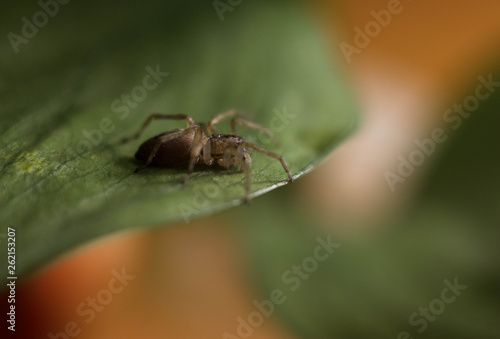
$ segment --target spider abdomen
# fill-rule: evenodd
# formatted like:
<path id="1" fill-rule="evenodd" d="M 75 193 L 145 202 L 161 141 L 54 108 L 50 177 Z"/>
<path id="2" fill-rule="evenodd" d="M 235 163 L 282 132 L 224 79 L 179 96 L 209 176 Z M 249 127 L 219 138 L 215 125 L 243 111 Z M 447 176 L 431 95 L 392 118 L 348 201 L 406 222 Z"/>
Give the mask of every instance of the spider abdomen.
<path id="1" fill-rule="evenodd" d="M 190 160 L 189 159 L 194 139 L 194 131 L 192 132 L 178 137 L 163 143 L 161 143 L 151 162 L 151 165 L 158 166 L 167 166 Z M 160 137 L 177 132 L 179 129 L 168 132 L 162 133 L 145 141 L 139 148 L 135 155 L 136 159 L 146 162 L 148 159 Z"/>

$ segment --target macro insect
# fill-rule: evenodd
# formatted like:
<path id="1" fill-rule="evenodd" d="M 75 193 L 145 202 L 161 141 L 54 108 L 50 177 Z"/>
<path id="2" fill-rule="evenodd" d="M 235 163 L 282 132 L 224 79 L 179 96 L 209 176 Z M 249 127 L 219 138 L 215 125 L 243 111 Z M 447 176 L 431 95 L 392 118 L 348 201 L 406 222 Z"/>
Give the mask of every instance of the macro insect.
<path id="1" fill-rule="evenodd" d="M 244 200 L 247 204 L 250 200 L 250 189 L 251 181 L 250 168 L 252 160 L 248 151 L 252 150 L 266 155 L 279 161 L 291 182 L 294 181 L 285 161 L 281 155 L 271 152 L 245 140 L 237 134 L 237 124 L 261 131 L 273 140 L 274 134 L 267 128 L 243 118 L 245 114 L 235 109 L 219 114 L 210 119 L 207 124 L 201 123 L 197 124 L 191 116 L 183 114 L 152 114 L 134 135 L 123 139 L 122 142 L 127 142 L 139 138 L 147 126 L 154 120 L 185 120 L 188 126 L 183 129 L 176 129 L 162 133 L 151 138 L 142 143 L 136 153 L 135 158 L 146 163 L 134 170 L 137 172 L 149 166 L 170 166 L 188 161 L 188 168 L 187 173 L 182 181 L 184 183 L 188 180 L 193 171 L 196 164 L 217 165 L 226 168 L 233 166 L 239 166 L 245 175 L 245 196 Z M 215 126 L 221 119 L 232 117 L 230 124 L 230 134 L 221 134 L 216 130 Z"/>

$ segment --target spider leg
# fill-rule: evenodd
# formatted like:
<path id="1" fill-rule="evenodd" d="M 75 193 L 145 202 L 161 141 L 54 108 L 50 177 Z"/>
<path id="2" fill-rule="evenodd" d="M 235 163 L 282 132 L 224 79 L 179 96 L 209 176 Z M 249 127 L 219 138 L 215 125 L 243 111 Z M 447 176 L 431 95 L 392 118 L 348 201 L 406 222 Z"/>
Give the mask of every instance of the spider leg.
<path id="1" fill-rule="evenodd" d="M 264 127 L 258 124 L 244 119 L 239 117 L 233 119 L 232 118 L 230 128 L 231 126 L 231 134 L 236 135 L 238 135 L 236 127 L 236 123 L 262 132 L 268 136 L 273 142 L 277 144 L 278 142 L 273 133 L 270 129 Z"/>
<path id="2" fill-rule="evenodd" d="M 194 169 L 195 164 L 200 153 L 206 143 L 209 142 L 209 137 L 204 134 L 202 128 L 199 126 L 194 126 L 196 127 L 194 140 L 190 156 L 190 160 L 187 174 L 182 181 L 183 184 L 188 180 Z"/>
<path id="3" fill-rule="evenodd" d="M 174 114 L 170 115 L 166 114 L 151 114 L 146 120 L 137 132 L 133 135 L 129 137 L 123 138 L 120 143 L 125 143 L 132 140 L 139 138 L 140 136 L 148 125 L 154 120 L 166 119 L 177 120 L 185 120 L 188 128 L 194 125 L 195 123 L 193 119 L 189 115 L 181 114 Z"/>
<path id="4" fill-rule="evenodd" d="M 250 193 L 251 181 L 250 168 L 252 159 L 246 150 L 244 150 L 244 147 L 240 145 L 238 148 L 226 148 L 224 152 L 223 158 L 219 160 L 219 165 L 229 168 L 232 165 L 241 166 L 241 170 L 244 172 L 245 178 L 245 196 L 244 200 L 247 205 L 250 201 Z"/>
<path id="5" fill-rule="evenodd" d="M 231 109 L 231 110 L 221 113 L 211 118 L 208 123 L 208 129 L 212 134 L 216 134 L 218 133 L 214 126 L 216 124 L 221 120 L 228 117 L 233 116 L 237 116 L 250 118 L 248 114 L 242 111 L 234 109 Z"/>
<path id="6" fill-rule="evenodd" d="M 136 168 L 134 172 L 137 172 L 147 167 L 152 161 L 162 143 L 163 143 L 181 136 L 191 133 L 194 128 L 197 128 L 197 126 L 193 126 L 182 130 L 162 136 L 158 137 L 156 142 L 145 164 L 137 168 Z"/>
<path id="7" fill-rule="evenodd" d="M 203 133 L 208 136 L 209 135 L 210 135 L 209 131 L 206 124 L 205 123 L 201 123 L 199 124 L 201 128 Z"/>
<path id="8" fill-rule="evenodd" d="M 214 160 L 211 153 L 211 143 L 208 141 L 209 137 L 207 137 L 207 141 L 203 142 L 202 148 L 203 154 L 203 160 L 206 165 L 212 165 L 214 161 Z M 207 128 L 207 125 L 203 123 L 200 123 L 201 131 L 202 129 L 202 134 L 206 136 L 209 136 L 210 134 Z"/>
<path id="9" fill-rule="evenodd" d="M 250 197 L 251 179 L 250 170 L 251 162 L 252 160 L 250 156 L 247 152 L 243 152 L 243 159 L 241 167 L 244 173 L 245 177 L 245 198 L 244 200 L 246 204 L 250 204 Z"/>
<path id="10" fill-rule="evenodd" d="M 291 182 L 293 182 L 293 178 L 283 157 L 278 154 L 268 151 L 254 144 L 247 142 L 243 142 L 240 147 L 245 147 L 245 148 L 254 150 L 258 152 L 266 155 L 275 159 L 279 160 L 284 169 L 287 174 L 290 181 Z"/>
<path id="11" fill-rule="evenodd" d="M 233 148 L 226 148 L 223 155 L 222 162 L 218 161 L 220 162 L 218 163 L 226 168 L 229 168 L 232 164 L 232 157 L 234 157 L 234 159 L 237 159 L 237 150 Z"/>

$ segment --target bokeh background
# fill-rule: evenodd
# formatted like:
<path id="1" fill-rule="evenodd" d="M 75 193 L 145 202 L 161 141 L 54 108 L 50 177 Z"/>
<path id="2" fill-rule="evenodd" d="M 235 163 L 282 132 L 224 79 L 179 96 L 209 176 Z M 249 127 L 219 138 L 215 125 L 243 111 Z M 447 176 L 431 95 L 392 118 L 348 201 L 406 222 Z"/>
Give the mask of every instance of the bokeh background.
<path id="1" fill-rule="evenodd" d="M 392 16 L 391 22 L 348 62 L 340 50 L 340 42 L 353 43 L 357 27 L 363 28 L 375 18 L 371 12 L 385 10 L 394 1 L 308 1 L 305 8 L 321 28 L 325 43 L 330 49 L 333 63 L 347 74 L 346 86 L 352 89 L 358 101 L 362 117 L 358 130 L 332 153 L 319 167 L 300 180 L 254 200 L 250 207 L 242 206 L 207 218 L 146 231 L 112 235 L 79 249 L 29 278 L 18 289 L 19 301 L 18 338 L 46 338 L 64 331 L 69 321 L 78 320 L 79 338 L 232 338 L 226 332 L 236 335 L 239 317 L 246 319 L 256 308 L 253 302 L 268 299 L 275 288 L 285 291 L 286 301 L 247 337 L 254 338 L 500 338 L 499 284 L 499 249 L 500 157 L 497 153 L 500 98 L 500 91 L 495 92 L 454 131 L 442 118 L 446 111 L 475 92 L 479 75 L 499 80 L 500 4 L 496 1 L 400 1 L 401 12 Z M 391 191 L 384 175 L 388 171 L 397 172 L 400 156 L 407 157 L 415 148 L 414 139 L 427 139 L 435 128 L 442 128 L 448 136 L 411 176 Z M 341 246 L 292 292 L 282 278 L 283 273 L 310 256 L 317 245 L 317 237 L 332 239 Z M 114 271 L 123 269 L 135 278 L 87 324 L 74 312 L 78 305 L 107 287 Z M 446 281 L 456 280 L 467 288 L 431 321 L 422 333 L 408 321 L 411 315 L 440 297 Z M 243 1 L 234 11 L 246 11 Z"/>

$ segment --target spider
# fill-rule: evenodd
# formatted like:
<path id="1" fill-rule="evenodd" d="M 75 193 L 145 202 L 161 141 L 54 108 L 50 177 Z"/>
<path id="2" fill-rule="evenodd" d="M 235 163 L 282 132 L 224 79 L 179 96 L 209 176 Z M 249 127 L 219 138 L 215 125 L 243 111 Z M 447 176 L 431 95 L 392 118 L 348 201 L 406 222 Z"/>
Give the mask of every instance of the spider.
<path id="1" fill-rule="evenodd" d="M 251 182 L 250 174 L 251 158 L 247 150 L 253 150 L 278 160 L 284 169 L 290 181 L 294 181 L 285 161 L 281 155 L 266 150 L 252 143 L 246 141 L 237 134 L 236 128 L 237 124 L 261 131 L 274 140 L 274 134 L 267 128 L 242 118 L 247 115 L 235 109 L 219 114 L 210 119 L 207 124 L 201 123 L 197 125 L 191 116 L 183 114 L 152 114 L 143 124 L 135 134 L 122 140 L 123 143 L 139 138 L 147 126 L 154 120 L 166 119 L 173 120 L 185 120 L 188 126 L 183 129 L 175 129 L 155 136 L 142 143 L 134 157 L 146 163 L 134 170 L 137 172 L 149 166 L 169 166 L 184 162 L 189 160 L 188 171 L 181 183 L 186 183 L 193 171 L 195 164 L 203 163 L 210 166 L 216 164 L 225 168 L 232 166 L 240 166 L 245 175 L 245 196 L 244 201 L 248 204 L 250 200 L 250 188 Z M 231 134 L 219 134 L 215 126 L 220 120 L 229 117 L 233 117 L 230 123 Z"/>

